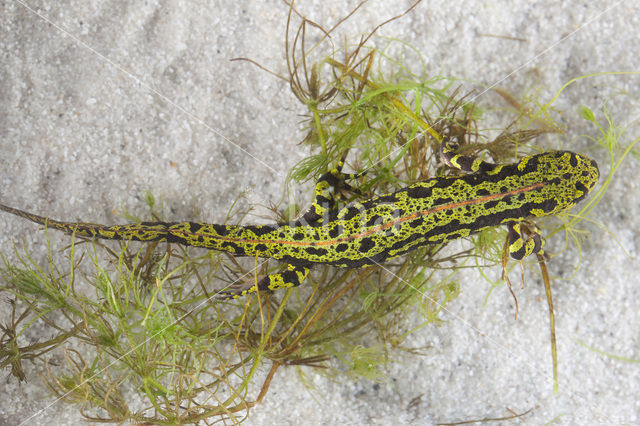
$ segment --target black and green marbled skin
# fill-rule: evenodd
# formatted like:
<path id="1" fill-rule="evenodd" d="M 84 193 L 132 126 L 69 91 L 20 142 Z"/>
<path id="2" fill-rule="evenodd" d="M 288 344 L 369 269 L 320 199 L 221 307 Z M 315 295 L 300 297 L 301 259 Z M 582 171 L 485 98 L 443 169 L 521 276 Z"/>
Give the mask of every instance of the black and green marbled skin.
<path id="1" fill-rule="evenodd" d="M 338 267 L 361 267 L 379 263 L 425 245 L 441 243 L 470 235 L 486 228 L 505 224 L 509 226 L 509 249 L 512 257 L 518 259 L 541 250 L 542 244 L 539 235 L 522 238 L 519 225 L 523 220 L 555 214 L 570 208 L 585 197 L 599 180 L 598 164 L 585 156 L 567 151 L 552 151 L 525 157 L 515 164 L 497 165 L 454 154 L 452 149 L 443 144 L 442 154 L 446 164 L 469 172 L 459 176 L 437 177 L 418 182 L 393 193 L 376 196 L 361 202 L 352 202 L 339 209 L 333 208 L 332 186 L 348 187 L 344 180 L 355 176 L 341 173 L 342 164 L 322 176 L 316 186 L 315 200 L 308 212 L 296 221 L 282 224 L 234 226 L 187 222 L 146 222 L 135 224 L 107 226 L 89 223 L 62 222 L 29 213 L 0 204 L 0 209 L 54 229 L 85 237 L 121 240 L 162 241 L 229 252 L 234 255 L 272 258 L 289 264 L 283 273 L 267 275 L 256 284 L 242 285 L 220 293 L 225 297 L 238 297 L 259 290 L 267 291 L 299 285 L 305 278 L 313 264 L 326 264 Z"/>

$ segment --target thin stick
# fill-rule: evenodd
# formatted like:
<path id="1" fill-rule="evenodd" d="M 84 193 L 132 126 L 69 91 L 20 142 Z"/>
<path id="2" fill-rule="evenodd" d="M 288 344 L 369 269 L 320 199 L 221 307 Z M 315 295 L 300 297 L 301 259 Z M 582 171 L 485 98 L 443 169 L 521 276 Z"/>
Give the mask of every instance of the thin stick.
<path id="1" fill-rule="evenodd" d="M 558 394 L 557 355 L 557 350 L 555 326 L 555 320 L 551 290 L 549 277 L 545 259 L 543 254 L 539 252 L 536 255 L 538 259 L 544 282 L 546 295 L 549 308 L 550 329 L 551 341 L 551 346 L 553 369 L 554 390 L 554 394 Z"/>

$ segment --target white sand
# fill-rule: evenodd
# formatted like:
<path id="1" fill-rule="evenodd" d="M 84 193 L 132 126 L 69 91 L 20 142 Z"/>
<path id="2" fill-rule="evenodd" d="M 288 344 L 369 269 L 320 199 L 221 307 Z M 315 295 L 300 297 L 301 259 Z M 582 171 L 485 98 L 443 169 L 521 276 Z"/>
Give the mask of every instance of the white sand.
<path id="1" fill-rule="evenodd" d="M 304 111 L 283 82 L 247 63 L 229 62 L 232 57 L 247 56 L 279 72 L 284 72 L 284 25 L 288 8 L 281 2 L 219 2 L 89 1 L 14 1 L 0 4 L 0 198 L 4 203 L 59 218 L 115 223 L 114 211 L 146 212 L 141 196 L 146 188 L 164 201 L 170 221 L 193 217 L 196 205 L 203 221 L 220 222 L 241 189 L 250 188 L 250 203 L 278 202 L 287 170 L 307 153 L 300 141 L 299 114 Z M 561 424 L 640 422 L 640 369 L 637 364 L 606 358 L 578 344 L 577 340 L 624 357 L 640 359 L 640 292 L 638 284 L 639 205 L 638 162 L 632 159 L 622 167 L 594 216 L 616 237 L 628 256 L 602 228 L 585 223 L 592 235 L 582 245 L 582 267 L 573 275 L 578 253 L 573 249 L 552 260 L 559 351 L 560 393 L 553 395 L 546 301 L 537 273 L 527 276 L 525 289 L 516 288 L 521 309 L 516 322 L 512 298 L 502 286 L 483 304 L 489 288 L 476 269 L 465 273 L 460 296 L 441 317 L 448 322 L 421 330 L 406 344 L 427 347 L 426 356 L 396 355 L 401 362 L 388 366 L 389 381 L 378 385 L 365 381 L 330 381 L 307 371 L 318 392 L 306 391 L 292 368 L 280 370 L 264 403 L 252 411 L 249 424 L 374 423 L 425 424 L 504 416 L 531 410 L 524 421 L 533 425 L 556 420 Z M 594 72 L 638 69 L 639 11 L 638 2 L 576 2 L 480 1 L 454 2 L 425 0 L 413 13 L 381 30 L 380 34 L 408 42 L 424 54 L 430 74 L 447 75 L 498 86 L 519 95 L 539 86 L 543 103 L 570 78 Z M 578 106 L 584 104 L 598 112 L 604 101 L 618 125 L 631 126 L 622 140 L 627 143 L 640 134 L 632 122 L 640 117 L 638 77 L 611 76 L 589 79 L 567 90 L 557 102 L 567 134 L 549 139 L 553 147 L 589 148 L 585 135 L 596 136 L 596 130 L 578 117 Z M 25 362 L 29 382 L 18 385 L 5 368 L 0 403 L 1 424 L 77 424 L 80 420 L 77 407 L 54 402 L 41 382 L 36 368 Z M 5 253 L 23 242 L 42 257 L 44 236 L 34 225 L 2 213 L 0 217 L 0 246 Z M 379 1 L 365 5 L 348 27 L 353 39 L 407 7 L 409 1 Z M 297 6 L 311 19 L 329 28 L 358 2 L 300 0 Z M 605 177 L 610 170 L 604 150 L 590 150 Z M 506 106 L 492 93 L 482 100 L 488 108 Z M 548 242 L 550 250 L 560 251 L 563 237 L 556 235 Z M 52 236 L 61 247 L 64 237 Z M 519 283 L 517 268 L 511 275 Z"/>

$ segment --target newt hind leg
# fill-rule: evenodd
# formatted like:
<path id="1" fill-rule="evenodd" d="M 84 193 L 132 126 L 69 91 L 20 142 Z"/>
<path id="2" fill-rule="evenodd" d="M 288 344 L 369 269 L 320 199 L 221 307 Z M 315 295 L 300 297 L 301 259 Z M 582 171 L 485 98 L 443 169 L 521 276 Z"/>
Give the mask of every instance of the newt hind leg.
<path id="1" fill-rule="evenodd" d="M 307 266 L 288 264 L 284 272 L 277 273 L 268 275 L 259 280 L 257 284 L 252 280 L 249 282 L 241 282 L 228 287 L 217 294 L 217 300 L 233 299 L 237 299 L 249 294 L 258 292 L 266 292 L 270 293 L 276 290 L 289 288 L 298 286 L 304 281 L 310 270 Z"/>
<path id="2" fill-rule="evenodd" d="M 351 186 L 345 181 L 355 179 L 362 176 L 367 172 L 360 173 L 348 174 L 342 172 L 346 155 L 338 162 L 336 167 L 321 175 L 316 184 L 314 194 L 314 199 L 310 207 L 300 218 L 297 222 L 309 224 L 321 224 L 328 211 L 335 207 L 336 199 L 341 198 L 341 190 L 348 191 L 357 194 L 362 195 L 358 189 Z M 331 188 L 334 188 L 333 192 Z"/>
<path id="3" fill-rule="evenodd" d="M 465 155 L 455 154 L 459 147 L 459 143 L 454 141 L 450 137 L 446 137 L 441 143 L 440 148 L 440 156 L 445 164 L 452 168 L 468 172 L 488 172 L 493 170 L 497 167 L 496 165 L 482 160 L 474 156 L 463 156 Z"/>

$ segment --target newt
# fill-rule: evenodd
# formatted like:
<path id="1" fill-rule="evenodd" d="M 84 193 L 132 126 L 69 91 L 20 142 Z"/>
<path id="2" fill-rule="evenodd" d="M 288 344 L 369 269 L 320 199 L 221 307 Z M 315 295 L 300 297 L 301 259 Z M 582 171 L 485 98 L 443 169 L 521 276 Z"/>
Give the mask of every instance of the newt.
<path id="1" fill-rule="evenodd" d="M 521 224 L 529 219 L 552 215 L 567 210 L 586 197 L 600 178 L 596 162 L 582 155 L 568 151 L 550 151 L 523 157 L 517 163 L 503 165 L 493 164 L 473 157 L 456 154 L 457 144 L 445 140 L 441 145 L 441 156 L 447 165 L 468 173 L 455 176 L 435 177 L 420 181 L 392 193 L 374 196 L 362 201 L 353 201 L 337 209 L 333 188 L 352 189 L 346 181 L 361 175 L 342 173 L 344 159 L 334 168 L 322 175 L 315 186 L 315 198 L 307 212 L 295 220 L 285 223 L 261 225 L 225 225 L 190 222 L 148 222 L 109 226 L 91 223 L 58 221 L 0 204 L 0 209 L 53 229 L 84 237 L 116 240 L 161 241 L 228 252 L 235 256 L 247 256 L 276 259 L 287 264 L 283 272 L 270 274 L 253 283 L 236 285 L 218 293 L 223 298 L 236 298 L 258 291 L 271 291 L 301 285 L 314 263 L 347 268 L 363 267 L 380 263 L 426 245 L 443 243 L 479 232 L 486 228 L 504 225 L 508 226 L 508 243 L 510 256 L 517 260 L 534 253 L 542 253 L 543 241 L 536 227 L 529 227 L 522 233 Z"/>

